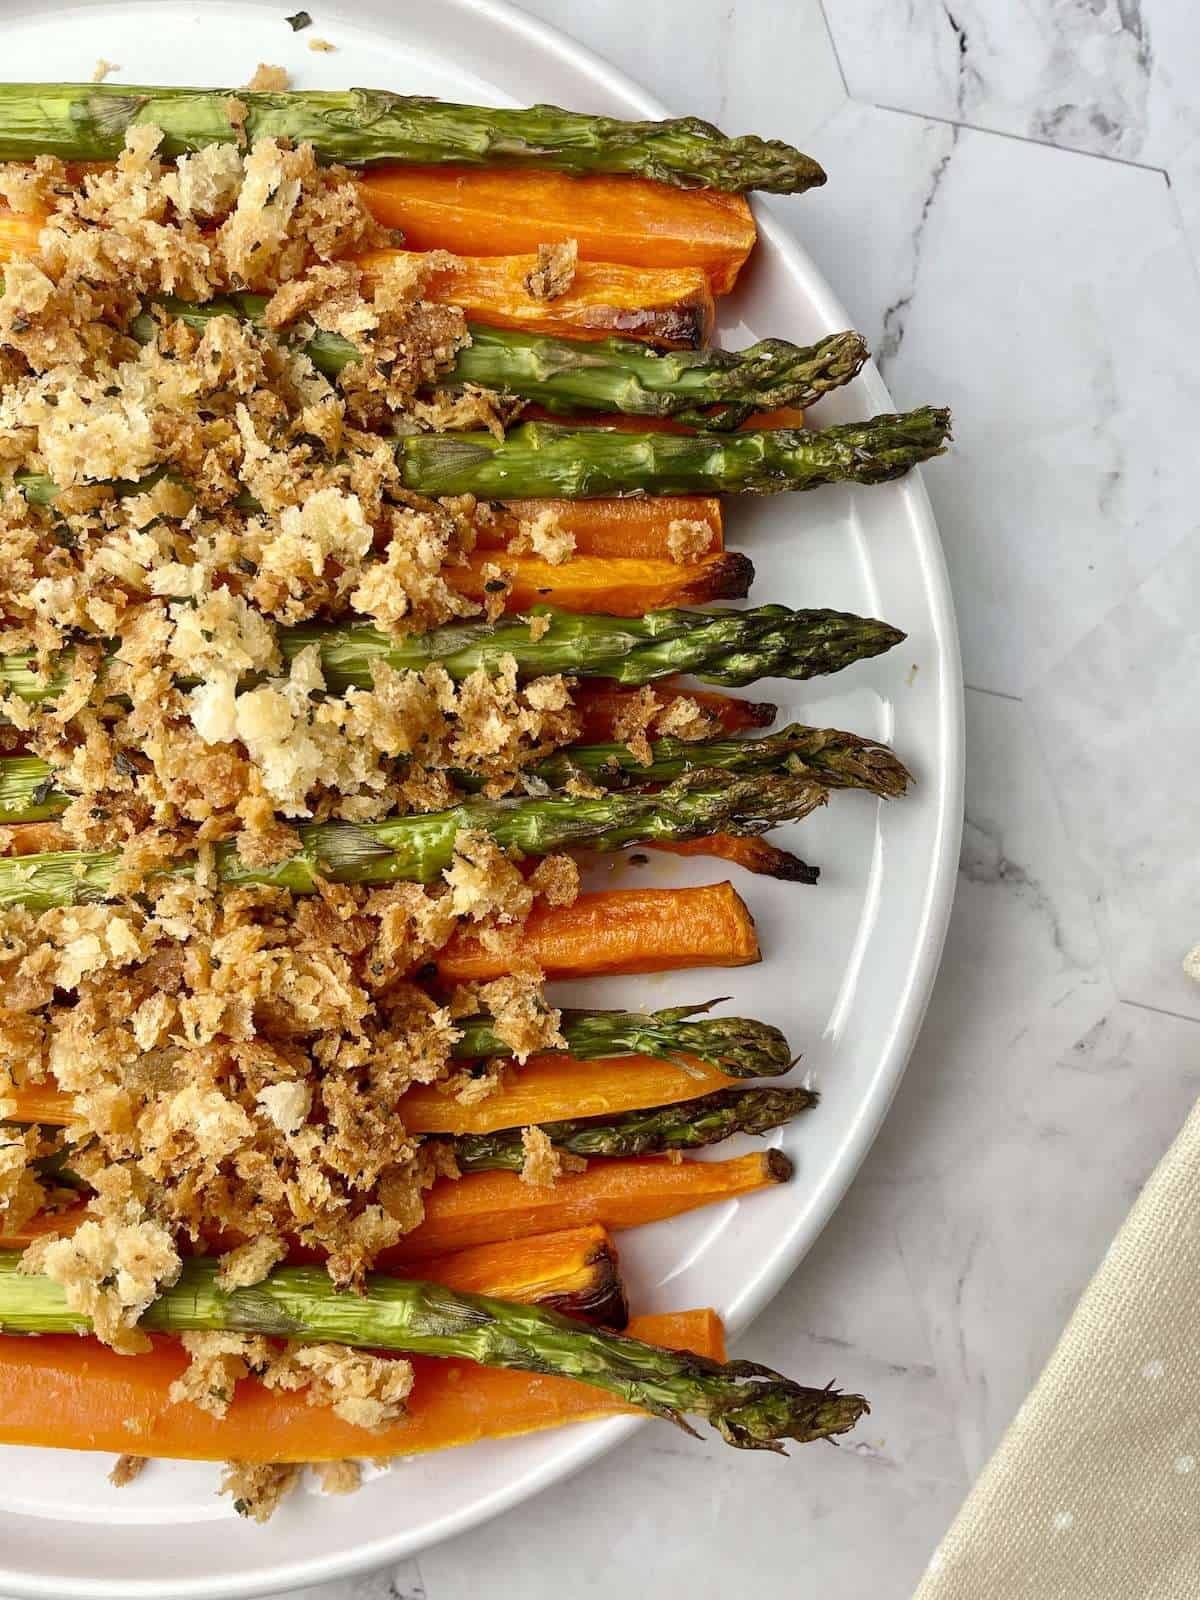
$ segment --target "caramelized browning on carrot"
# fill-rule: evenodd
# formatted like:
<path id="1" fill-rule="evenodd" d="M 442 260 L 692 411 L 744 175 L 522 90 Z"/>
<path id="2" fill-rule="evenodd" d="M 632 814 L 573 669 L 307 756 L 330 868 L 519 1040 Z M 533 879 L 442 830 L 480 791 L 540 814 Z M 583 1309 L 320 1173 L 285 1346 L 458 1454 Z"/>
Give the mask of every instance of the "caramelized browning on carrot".
<path id="1" fill-rule="evenodd" d="M 733 1086 L 736 1080 L 698 1061 L 685 1067 L 651 1056 L 581 1061 L 561 1052 L 532 1058 L 525 1066 L 512 1068 L 502 1088 L 477 1103 L 465 1105 L 431 1085 L 410 1088 L 397 1102 L 397 1113 L 408 1130 L 415 1133 L 477 1134 L 570 1118 L 609 1115 L 687 1100 Z"/>
<path id="2" fill-rule="evenodd" d="M 427 1259 L 421 1264 L 421 1277 L 459 1291 L 482 1294 L 533 1304 L 621 1330 L 628 1323 L 628 1307 L 622 1286 L 616 1249 L 605 1228 L 596 1224 L 528 1238 L 484 1244 Z M 378 1269 L 386 1270 L 386 1252 Z"/>
<path id="3" fill-rule="evenodd" d="M 487 325 L 582 339 L 600 339 L 615 335 L 644 340 L 666 348 L 692 349 L 702 347 L 711 331 L 715 311 L 709 280 L 699 266 L 625 265 L 610 261 L 580 261 L 570 287 L 550 301 L 533 297 L 526 288 L 526 280 L 536 265 L 536 255 L 468 253 L 458 255 L 453 264 L 433 273 L 425 293 L 431 301 L 461 306 L 471 320 Z M 370 252 L 359 259 L 369 275 L 389 260 L 408 252 Z"/>
<path id="4" fill-rule="evenodd" d="M 458 592 L 481 600 L 489 582 L 508 581 L 512 584 L 504 600 L 507 611 L 522 612 L 541 602 L 567 611 L 637 617 L 650 610 L 709 603 L 721 599 L 745 597 L 753 579 L 753 565 L 744 555 L 721 551 L 684 564 L 665 559 L 580 556 L 556 565 L 536 557 L 484 551 L 470 554 L 465 566 L 452 568 L 447 574 Z"/>
<path id="5" fill-rule="evenodd" d="M 736 733 L 767 727 L 776 719 L 777 707 L 770 703 L 749 701 L 715 691 L 697 690 L 675 678 L 665 678 L 648 687 L 659 706 L 664 708 L 680 695 L 687 695 L 718 721 L 718 733 Z M 607 680 L 592 680 L 579 683 L 573 698 L 582 720 L 580 743 L 615 742 L 619 720 L 634 700 L 646 691 L 626 688 Z"/>
<path id="6" fill-rule="evenodd" d="M 550 512 L 560 528 L 574 537 L 576 556 L 670 559 L 670 532 L 678 523 L 704 523 L 710 530 L 709 553 L 723 549 L 722 505 L 717 497 L 681 496 L 655 496 L 582 500 L 517 500 L 500 507 L 493 525 L 480 531 L 477 549 L 495 550 L 505 548 L 518 532 L 521 521 L 531 521 L 543 512 Z"/>
<path id="7" fill-rule="evenodd" d="M 581 260 L 626 263 L 639 266 L 700 267 L 707 273 L 715 293 L 728 293 L 756 240 L 756 229 L 749 206 L 742 197 L 707 189 L 681 190 L 630 176 L 571 177 L 549 172 L 380 165 L 361 178 L 367 204 L 380 223 L 403 229 L 408 247 L 423 250 L 442 248 L 467 256 L 536 251 L 539 244 L 576 240 Z"/>
<path id="8" fill-rule="evenodd" d="M 189 1460 L 318 1461 L 415 1454 L 630 1411 L 622 1402 L 586 1384 L 468 1363 L 412 1356 L 415 1380 L 406 1415 L 377 1434 L 354 1427 L 323 1408 L 309 1407 L 303 1392 L 269 1391 L 250 1379 L 238 1385 L 226 1416 L 220 1419 L 189 1404 L 172 1404 L 168 1393 L 189 1362 L 178 1342 L 156 1337 L 151 1351 L 131 1359 L 90 1338 L 53 1334 L 32 1339 L 0 1335 L 0 1442 Z M 636 1318 L 627 1328 L 631 1336 L 669 1348 L 693 1350 L 716 1360 L 725 1360 L 723 1331 L 714 1311 L 702 1310 Z"/>
<path id="9" fill-rule="evenodd" d="M 619 975 L 706 966 L 739 966 L 759 961 L 760 953 L 751 913 L 728 881 L 694 888 L 614 890 L 582 895 L 569 907 L 536 907 L 525 925 L 518 949 L 538 963 L 549 977 Z M 453 982 L 494 979 L 511 970 L 512 954 L 496 954 L 469 934 L 457 934 L 436 959 L 440 977 Z"/>
<path id="10" fill-rule="evenodd" d="M 685 1160 L 677 1163 L 656 1157 L 594 1161 L 585 1172 L 561 1174 L 553 1188 L 526 1185 L 516 1173 L 482 1172 L 454 1181 L 439 1181 L 425 1196 L 425 1220 L 386 1255 L 389 1270 L 398 1271 L 406 1261 L 419 1273 L 422 1260 L 451 1249 L 597 1223 L 614 1231 L 662 1220 L 786 1181 L 791 1176 L 791 1164 L 780 1150 L 770 1149 L 723 1161 Z"/>
<path id="11" fill-rule="evenodd" d="M 785 881 L 812 884 L 817 881 L 817 869 L 810 866 L 793 853 L 782 849 L 759 837 L 716 834 L 686 841 L 653 843 L 647 847 L 676 855 L 712 857 L 733 863 L 754 874 L 769 876 Z"/>

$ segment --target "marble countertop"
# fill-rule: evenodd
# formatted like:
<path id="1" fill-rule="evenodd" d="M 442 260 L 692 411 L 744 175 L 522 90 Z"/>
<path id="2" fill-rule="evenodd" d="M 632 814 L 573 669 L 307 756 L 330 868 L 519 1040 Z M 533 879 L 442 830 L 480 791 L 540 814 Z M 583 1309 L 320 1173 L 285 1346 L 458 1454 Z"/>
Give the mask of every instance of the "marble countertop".
<path id="1" fill-rule="evenodd" d="M 805 1600 L 903 1600 L 1038 1371 L 1095 1264 L 1200 1090 L 1200 990 L 1181 975 L 1181 956 L 1200 936 L 1194 797 L 1200 776 L 1194 697 L 1200 658 L 1200 534 L 1191 479 L 1200 388 L 1196 350 L 1200 237 L 1200 29 L 1182 0 L 826 0 L 727 0 L 526 0 L 525 9 L 573 34 L 642 82 L 672 108 L 795 141 L 826 164 L 831 181 L 814 196 L 768 202 L 812 253 L 871 342 L 900 408 L 933 400 L 955 408 L 957 448 L 927 476 L 954 580 L 967 680 L 967 823 L 947 954 L 922 1035 L 883 1134 L 820 1242 L 755 1328 L 754 1354 L 785 1370 L 833 1372 L 873 1396 L 874 1414 L 846 1448 L 797 1451 L 790 1463 L 698 1448 L 658 1427 L 531 1503 L 384 1574 L 295 1592 L 287 1600 L 464 1600 L 481 1592 L 534 1599 L 647 1592 L 698 1600 L 772 1590 Z"/>

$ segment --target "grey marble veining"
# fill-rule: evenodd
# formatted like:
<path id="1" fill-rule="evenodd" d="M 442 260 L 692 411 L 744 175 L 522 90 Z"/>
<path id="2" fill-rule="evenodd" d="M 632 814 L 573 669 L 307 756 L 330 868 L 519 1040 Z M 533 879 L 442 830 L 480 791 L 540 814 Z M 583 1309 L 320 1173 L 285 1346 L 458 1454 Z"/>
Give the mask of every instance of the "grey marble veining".
<path id="1" fill-rule="evenodd" d="M 956 411 L 956 451 L 928 475 L 950 561 L 970 684 L 968 819 L 948 954 L 913 1061 L 881 1137 L 829 1229 L 752 1333 L 754 1352 L 784 1368 L 835 1373 L 872 1393 L 876 1409 L 853 1446 L 750 1461 L 653 1429 L 550 1493 L 387 1574 L 295 1592 L 288 1600 L 454 1600 L 649 1593 L 690 1600 L 773 1589 L 804 1600 L 904 1600 L 971 1481 L 1017 1407 L 1120 1220 L 1200 1088 L 1200 994 L 1178 974 L 1180 956 L 1200 935 L 1194 794 L 1200 786 L 1195 704 L 1200 547 L 1192 479 L 1197 392 L 1200 112 L 1194 110 L 1200 24 L 1183 0 L 827 0 L 832 40 L 817 0 L 526 1 L 526 10 L 573 33 L 673 106 L 809 145 L 831 173 L 819 194 L 769 202 L 809 248 L 876 349 L 899 405 L 946 400 Z"/>

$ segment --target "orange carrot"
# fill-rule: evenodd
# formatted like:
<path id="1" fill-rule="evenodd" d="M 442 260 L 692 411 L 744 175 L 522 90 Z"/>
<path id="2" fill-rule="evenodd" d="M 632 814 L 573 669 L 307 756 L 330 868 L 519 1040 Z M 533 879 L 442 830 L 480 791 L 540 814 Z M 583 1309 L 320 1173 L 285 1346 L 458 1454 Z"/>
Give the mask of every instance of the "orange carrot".
<path id="1" fill-rule="evenodd" d="M 582 895 L 569 907 L 536 907 L 525 925 L 517 949 L 538 963 L 549 977 L 617 975 L 708 966 L 741 966 L 761 959 L 752 916 L 728 881 L 692 888 L 612 890 Z M 469 933 L 457 934 L 435 959 L 440 977 L 451 982 L 494 979 L 510 971 L 514 953 L 494 952 Z"/>
<path id="2" fill-rule="evenodd" d="M 430 1084 L 410 1088 L 396 1103 L 396 1112 L 410 1132 L 450 1134 L 480 1133 L 579 1116 L 611 1114 L 689 1099 L 732 1086 L 734 1080 L 698 1061 L 684 1068 L 655 1057 L 625 1057 L 581 1062 L 563 1052 L 533 1057 L 524 1067 L 513 1068 L 503 1088 L 480 1102 L 467 1106 Z M 41 1085 L 13 1088 L 7 1095 L 12 1120 L 62 1127 L 73 1119 L 73 1095 Z"/>
<path id="3" fill-rule="evenodd" d="M 660 708 L 666 708 L 678 695 L 687 695 L 718 721 L 719 732 L 736 733 L 769 726 L 777 714 L 777 707 L 770 703 L 749 701 L 714 691 L 698 690 L 673 678 L 664 678 L 648 688 Z M 614 742 L 619 720 L 633 702 L 645 693 L 645 689 L 629 689 L 607 680 L 582 681 L 575 690 L 573 699 L 582 721 L 580 741 L 584 743 Z"/>
<path id="4" fill-rule="evenodd" d="M 691 840 L 675 842 L 652 842 L 647 848 L 682 856 L 704 856 L 727 861 L 757 875 L 771 876 L 786 881 L 813 882 L 812 869 L 791 852 L 782 849 L 759 837 L 714 834 Z"/>
<path id="5" fill-rule="evenodd" d="M 549 510 L 560 528 L 574 537 L 576 555 L 615 558 L 670 558 L 669 536 L 673 523 L 704 523 L 710 530 L 709 553 L 723 549 L 721 501 L 715 497 L 683 496 L 574 500 L 516 500 L 503 505 L 491 526 L 480 530 L 477 548 L 492 550 L 505 548 L 517 534 L 521 520 L 530 520 Z"/>
<path id="6" fill-rule="evenodd" d="M 412 1133 L 477 1134 L 576 1117 L 608 1115 L 692 1099 L 732 1086 L 735 1080 L 697 1060 L 681 1066 L 658 1058 L 641 1056 L 580 1061 L 562 1052 L 533 1057 L 524 1067 L 512 1068 L 502 1088 L 477 1103 L 465 1105 L 431 1085 L 411 1087 L 397 1102 L 397 1114 Z"/>
<path id="7" fill-rule="evenodd" d="M 698 266 L 640 266 L 601 261 L 580 262 L 570 287 L 550 301 L 531 296 L 525 282 L 536 265 L 536 255 L 480 255 L 462 254 L 432 272 L 424 294 L 437 303 L 460 306 L 471 320 L 487 325 L 582 339 L 601 339 L 616 335 L 648 341 L 667 348 L 690 349 L 703 347 L 711 331 L 715 309 L 707 276 Z M 404 260 L 411 252 L 379 250 L 358 258 L 370 281 L 390 260 Z"/>
<path id="8" fill-rule="evenodd" d="M 576 240 L 581 261 L 619 262 L 644 267 L 700 267 L 709 276 L 714 293 L 728 293 L 756 240 L 756 229 L 749 206 L 742 197 L 707 189 L 680 190 L 639 178 L 602 176 L 578 178 L 547 172 L 380 166 L 368 170 L 361 180 L 366 203 L 380 223 L 403 229 L 408 247 L 421 250 L 440 248 L 469 256 L 536 251 L 540 244 Z"/>
<path id="9" fill-rule="evenodd" d="M 434 302 L 461 306 L 470 319 L 486 324 L 581 339 L 600 339 L 616 334 L 671 348 L 698 348 L 704 344 L 712 328 L 714 305 L 708 278 L 700 266 L 631 265 L 602 261 L 580 262 L 572 286 L 554 300 L 537 300 L 527 292 L 525 280 L 536 263 L 535 255 L 485 255 L 474 257 L 467 254 L 434 272 L 424 293 Z M 0 263 L 16 254 L 36 255 L 44 215 L 13 212 L 0 207 Z M 377 250 L 359 258 L 369 278 L 391 258 L 404 258 L 409 252 Z"/>
<path id="10" fill-rule="evenodd" d="M 780 1150 L 769 1149 L 726 1160 L 674 1162 L 653 1157 L 612 1159 L 593 1163 L 585 1171 L 561 1174 L 553 1187 L 530 1186 L 512 1172 L 482 1172 L 454 1180 L 439 1180 L 425 1196 L 425 1219 L 396 1245 L 379 1254 L 378 1270 L 396 1272 L 410 1270 L 426 1276 L 429 1260 L 484 1246 L 597 1225 L 615 1231 L 668 1219 L 688 1211 L 787 1181 L 792 1167 Z M 0 1237 L 0 1249 L 22 1249 L 39 1238 L 67 1236 L 89 1215 L 86 1205 L 79 1205 L 55 1214 L 42 1214 Z M 299 1263 L 319 1259 L 310 1249 L 296 1249 L 288 1258 Z M 218 1253 L 238 1240 L 208 1239 L 204 1247 Z"/>
<path id="11" fill-rule="evenodd" d="M 225 1418 L 170 1400 L 170 1389 L 189 1363 L 177 1341 L 155 1337 L 151 1351 L 131 1359 L 88 1337 L 52 1335 L 35 1338 L 0 1337 L 0 1442 L 175 1459 L 260 1462 L 313 1461 L 402 1456 L 631 1411 L 622 1401 L 575 1380 L 483 1367 L 464 1361 L 411 1357 L 416 1378 L 405 1416 L 378 1433 L 355 1428 L 324 1408 L 309 1407 L 303 1392 L 272 1391 L 249 1379 L 238 1385 Z M 631 1336 L 669 1348 L 687 1349 L 724 1361 L 723 1330 L 715 1312 L 703 1310 L 635 1318 L 628 1330 Z"/>
<path id="12" fill-rule="evenodd" d="M 650 610 L 707 603 L 720 599 L 745 597 L 753 578 L 753 566 L 747 557 L 731 552 L 718 552 L 687 563 L 676 563 L 668 559 L 610 558 L 582 555 L 555 565 L 535 556 L 483 551 L 470 554 L 464 565 L 447 569 L 446 575 L 459 592 L 477 600 L 486 595 L 488 582 L 511 581 L 504 605 L 508 611 L 522 612 L 541 602 L 572 612 L 637 617 Z"/>
<path id="13" fill-rule="evenodd" d="M 461 1292 L 477 1293 L 534 1304 L 610 1327 L 624 1328 L 628 1321 L 628 1308 L 622 1285 L 616 1249 L 606 1230 L 597 1223 L 524 1239 L 487 1243 L 424 1260 L 421 1277 Z"/>
<path id="14" fill-rule="evenodd" d="M 420 1263 L 443 1252 L 506 1239 L 517 1239 L 596 1222 L 613 1231 L 658 1221 L 787 1181 L 792 1165 L 779 1150 L 769 1149 L 720 1161 L 685 1160 L 677 1163 L 659 1158 L 610 1159 L 591 1163 L 586 1171 L 561 1174 L 553 1187 L 530 1186 L 512 1172 L 484 1172 L 436 1184 L 425 1196 L 425 1220 L 380 1258 L 380 1267 L 396 1272 L 409 1263 L 414 1271 L 422 1270 Z"/>

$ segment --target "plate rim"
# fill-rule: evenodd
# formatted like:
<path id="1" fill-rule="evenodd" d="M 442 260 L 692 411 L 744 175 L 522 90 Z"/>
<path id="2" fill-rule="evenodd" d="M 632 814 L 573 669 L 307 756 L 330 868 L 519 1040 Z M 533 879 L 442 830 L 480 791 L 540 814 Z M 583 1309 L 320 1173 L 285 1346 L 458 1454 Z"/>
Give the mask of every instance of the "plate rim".
<path id="1" fill-rule="evenodd" d="M 936 833 L 908 978 L 894 1013 L 894 1026 L 869 1095 L 839 1151 L 817 1206 L 775 1245 L 770 1264 L 739 1297 L 725 1324 L 731 1336 L 737 1338 L 781 1290 L 841 1203 L 881 1127 L 899 1087 L 931 998 L 952 910 L 962 831 L 965 764 L 964 687 L 955 608 L 940 533 L 919 468 L 903 481 L 930 604 L 930 625 L 939 665 L 938 734 L 945 761 L 923 790 L 923 800 L 937 807 Z M 573 1446 L 482 1499 L 448 1513 L 419 1530 L 407 1530 L 342 1551 L 261 1568 L 245 1580 L 223 1575 L 185 1579 L 174 1590 L 175 1600 L 241 1600 L 349 1577 L 405 1559 L 487 1521 L 578 1472 L 646 1424 L 646 1417 L 626 1417 L 588 1423 L 577 1429 Z M 675 114 L 625 72 L 563 30 L 521 10 L 507 0 L 438 0 L 439 7 L 505 29 L 537 52 L 549 52 L 625 102 L 639 117 L 660 118 Z M 777 257 L 803 280 L 810 302 L 821 317 L 842 328 L 852 325 L 834 290 L 805 247 L 772 211 L 769 197 L 753 201 L 759 235 Z M 0 1566 L 0 1590 L 20 1600 L 160 1600 L 160 1579 L 105 1580 L 73 1579 L 58 1583 Z M 887 387 L 873 360 L 859 374 L 875 410 L 894 409 Z M 336 0 L 331 9 L 357 21 L 355 0 Z M 61 5 L 64 12 L 88 9 L 107 0 Z M 242 0 L 257 10 L 267 9 L 268 0 Z M 17 0 L 16 13 L 41 6 Z"/>

